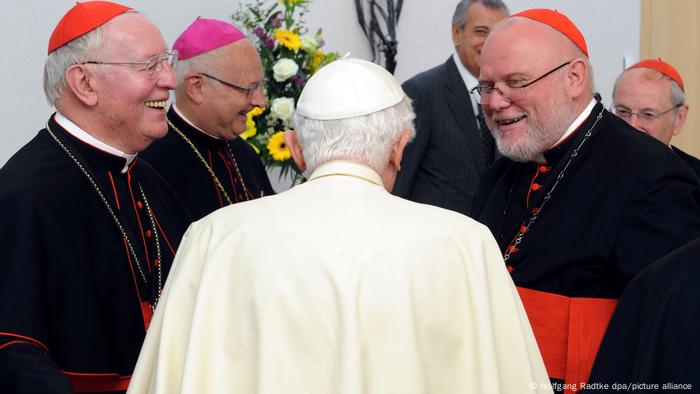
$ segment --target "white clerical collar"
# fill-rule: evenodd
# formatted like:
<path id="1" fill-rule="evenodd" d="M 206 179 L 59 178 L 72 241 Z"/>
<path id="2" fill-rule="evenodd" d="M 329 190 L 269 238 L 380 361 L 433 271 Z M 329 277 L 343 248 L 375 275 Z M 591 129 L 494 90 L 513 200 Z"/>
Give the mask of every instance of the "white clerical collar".
<path id="1" fill-rule="evenodd" d="M 85 143 L 97 149 L 118 157 L 125 158 L 125 164 L 120 173 L 126 173 L 129 166 L 137 156 L 137 154 L 128 154 L 99 140 L 82 129 L 79 126 L 57 111 L 54 117 L 55 121 L 72 136 Z"/>
<path id="2" fill-rule="evenodd" d="M 478 85 L 478 81 L 476 77 L 471 74 L 466 68 L 461 61 L 456 51 L 453 55 L 453 60 L 456 65 L 459 72 L 469 92 Z M 470 100 L 472 104 L 473 110 L 475 114 L 478 114 L 478 104 L 475 99 L 471 93 L 469 93 Z"/>
<path id="3" fill-rule="evenodd" d="M 593 108 L 597 102 L 595 99 L 591 99 L 590 103 L 587 106 L 579 115 L 573 122 L 566 131 L 560 138 L 557 142 L 550 147 L 550 149 L 556 146 L 566 139 L 570 135 L 586 120 L 592 111 Z"/>
<path id="4" fill-rule="evenodd" d="M 376 171 L 369 167 L 361 164 L 343 160 L 334 160 L 329 162 L 322 164 L 315 169 L 309 178 L 309 181 L 322 178 L 331 177 L 344 177 L 353 178 L 357 180 L 362 181 L 379 186 L 384 189 L 384 186 L 381 177 Z"/>
<path id="5" fill-rule="evenodd" d="M 221 140 L 221 138 L 215 136 L 203 130 L 198 127 L 185 116 L 177 107 L 176 103 L 173 103 L 173 109 L 179 116 L 179 117 L 193 128 L 206 135 L 207 136 L 217 140 Z"/>

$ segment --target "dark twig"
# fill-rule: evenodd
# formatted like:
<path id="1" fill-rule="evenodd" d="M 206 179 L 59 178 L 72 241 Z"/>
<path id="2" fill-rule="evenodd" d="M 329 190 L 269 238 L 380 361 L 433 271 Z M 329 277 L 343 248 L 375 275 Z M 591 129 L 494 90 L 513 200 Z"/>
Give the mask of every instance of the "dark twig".
<path id="1" fill-rule="evenodd" d="M 398 0 L 395 4 L 394 0 L 386 0 L 386 7 L 382 7 L 377 0 L 355 0 L 356 9 L 359 23 L 370 44 L 370 48 L 372 52 L 372 61 L 377 61 L 382 54 L 384 58 L 385 67 L 389 72 L 393 73 L 396 67 L 396 62 L 395 58 L 397 53 L 398 45 L 396 38 L 396 26 L 398 23 L 401 9 L 403 4 L 403 0 Z M 368 9 L 366 13 L 363 5 L 366 1 L 368 5 Z"/>

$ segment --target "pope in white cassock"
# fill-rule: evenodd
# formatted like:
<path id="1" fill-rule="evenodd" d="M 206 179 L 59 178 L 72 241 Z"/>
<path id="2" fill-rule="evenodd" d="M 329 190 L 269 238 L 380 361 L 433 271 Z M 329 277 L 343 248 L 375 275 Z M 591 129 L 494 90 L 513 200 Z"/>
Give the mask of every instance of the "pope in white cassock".
<path id="1" fill-rule="evenodd" d="M 129 389 L 129 393 L 311 393 L 325 394 L 394 393 L 519 393 L 550 392 L 547 375 L 524 309 L 489 230 L 466 216 L 437 207 L 410 202 L 390 194 L 405 145 L 414 136 L 412 105 L 393 76 L 376 64 L 348 58 L 325 66 L 309 80 L 300 98 L 295 119 L 296 131 L 287 131 L 285 138 L 300 168 L 310 174 L 309 181 L 280 194 L 223 208 L 191 225 L 182 242 L 143 347 Z"/>

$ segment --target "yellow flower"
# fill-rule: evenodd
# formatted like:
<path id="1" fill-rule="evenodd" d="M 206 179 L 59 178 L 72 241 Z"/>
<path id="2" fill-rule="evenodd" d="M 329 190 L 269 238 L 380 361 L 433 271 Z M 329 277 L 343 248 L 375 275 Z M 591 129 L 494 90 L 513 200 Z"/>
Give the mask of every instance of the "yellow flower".
<path id="1" fill-rule="evenodd" d="M 264 109 L 259 107 L 254 107 L 249 113 L 248 111 L 248 115 L 250 118 L 255 117 L 263 113 L 264 111 Z"/>
<path id="2" fill-rule="evenodd" d="M 274 36 L 279 42 L 283 46 L 293 51 L 298 51 L 301 47 L 301 41 L 298 35 L 295 33 L 285 29 L 279 29 L 274 32 Z"/>
<path id="3" fill-rule="evenodd" d="M 245 131 L 239 135 L 242 139 L 246 140 L 256 135 L 257 131 L 256 127 L 253 124 L 253 127 L 247 127 Z"/>
<path id="4" fill-rule="evenodd" d="M 254 109 L 247 113 L 246 126 L 246 130 L 240 134 L 240 137 L 245 140 L 253 136 L 257 133 L 257 129 L 253 117 L 258 115 L 263 112 L 261 108 L 255 107 Z M 255 111 L 259 109 L 259 112 Z"/>
<path id="5" fill-rule="evenodd" d="M 310 70 L 312 74 L 315 73 L 315 72 L 321 63 L 325 58 L 325 56 L 324 52 L 320 50 L 316 50 L 314 53 L 312 58 L 310 62 L 311 70 Z"/>
<path id="6" fill-rule="evenodd" d="M 273 159 L 277 161 L 284 161 L 291 158 L 291 153 L 286 144 L 284 140 L 284 131 L 279 131 L 271 136 L 268 142 L 267 147 L 268 150 Z"/>
<path id="7" fill-rule="evenodd" d="M 303 0 L 277 0 L 277 3 L 283 5 L 287 4 L 294 5 L 300 4 Z"/>

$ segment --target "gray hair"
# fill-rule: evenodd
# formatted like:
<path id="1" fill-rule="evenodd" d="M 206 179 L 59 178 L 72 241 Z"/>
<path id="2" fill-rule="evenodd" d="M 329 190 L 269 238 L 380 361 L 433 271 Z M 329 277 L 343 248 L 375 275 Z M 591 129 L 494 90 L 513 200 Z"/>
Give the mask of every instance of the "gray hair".
<path id="1" fill-rule="evenodd" d="M 85 34 L 74 39 L 50 53 L 47 58 L 44 69 L 43 82 L 43 87 L 46 98 L 49 104 L 54 106 L 56 101 L 61 97 L 66 86 L 66 70 L 72 65 L 88 61 L 101 49 L 103 42 L 103 25 Z"/>
<path id="2" fill-rule="evenodd" d="M 673 106 L 678 106 L 685 105 L 685 93 L 681 88 L 676 81 L 665 75 L 663 76 L 668 79 L 671 83 L 671 88 L 670 93 Z"/>
<path id="3" fill-rule="evenodd" d="M 220 63 L 219 49 L 218 49 L 205 53 L 183 60 L 178 60 L 175 66 L 175 72 L 177 79 L 178 86 L 183 84 L 186 76 L 190 74 L 202 72 L 215 72 L 216 68 Z"/>
<path id="4" fill-rule="evenodd" d="M 366 165 L 377 171 L 382 171 L 388 162 L 391 149 L 393 144 L 398 141 L 402 133 L 407 130 L 411 133 L 411 139 L 415 134 L 413 120 L 415 116 L 412 107 L 410 98 L 406 97 L 399 103 L 386 109 L 363 116 L 337 120 L 318 120 L 305 117 L 295 113 L 295 122 L 298 141 L 302 148 L 307 168 L 306 173 L 310 174 L 320 165 L 333 160 L 346 160 Z"/>
<path id="5" fill-rule="evenodd" d="M 97 55 L 105 47 L 104 32 L 104 24 L 72 40 L 50 53 L 47 58 L 44 69 L 43 82 L 43 87 L 46 98 L 50 105 L 55 106 L 55 102 L 60 98 L 63 93 L 66 86 L 66 70 L 72 65 L 81 63 L 92 60 L 91 58 Z M 140 13 L 135 10 L 129 10 L 123 13 Z"/>
<path id="6" fill-rule="evenodd" d="M 452 26 L 462 29 L 465 25 L 468 18 L 468 10 L 471 5 L 475 3 L 479 3 L 485 6 L 486 8 L 494 10 L 503 10 L 506 14 L 510 13 L 506 4 L 500 0 L 461 0 L 456 7 L 452 19 Z"/>

